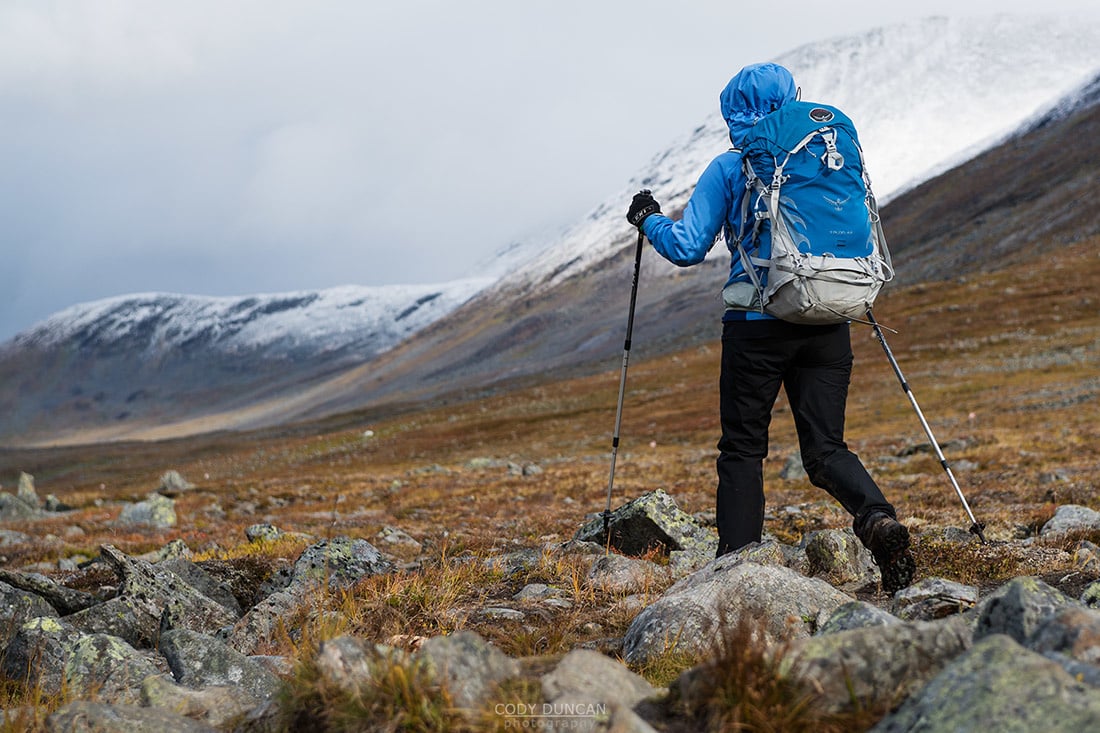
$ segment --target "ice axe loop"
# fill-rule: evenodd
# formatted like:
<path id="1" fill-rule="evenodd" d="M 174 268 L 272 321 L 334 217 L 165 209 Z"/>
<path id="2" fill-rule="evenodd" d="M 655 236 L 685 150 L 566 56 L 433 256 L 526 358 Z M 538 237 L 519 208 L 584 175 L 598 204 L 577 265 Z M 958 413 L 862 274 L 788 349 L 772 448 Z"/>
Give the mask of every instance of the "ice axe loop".
<path id="1" fill-rule="evenodd" d="M 886 340 L 882 329 L 874 317 L 872 311 L 868 309 L 867 318 L 873 329 L 875 335 L 882 347 L 904 392 L 911 403 L 941 465 L 945 471 L 969 518 L 972 523 L 969 531 L 978 537 L 983 544 L 988 544 L 984 534 L 984 524 L 976 519 L 948 463 L 903 374 Z"/>

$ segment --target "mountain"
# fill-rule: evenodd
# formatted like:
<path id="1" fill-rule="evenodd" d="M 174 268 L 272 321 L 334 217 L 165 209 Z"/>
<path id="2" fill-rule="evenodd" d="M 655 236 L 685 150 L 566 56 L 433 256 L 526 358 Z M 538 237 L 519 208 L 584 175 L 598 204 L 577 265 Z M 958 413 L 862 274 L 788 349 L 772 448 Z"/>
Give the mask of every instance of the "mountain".
<path id="1" fill-rule="evenodd" d="M 729 145 L 725 125 L 716 112 L 649 162 L 628 185 L 558 237 L 526 243 L 507 252 L 508 273 L 447 314 L 387 351 L 359 346 L 319 348 L 292 328 L 262 346 L 247 339 L 264 327 L 235 329 L 232 304 L 200 316 L 193 305 L 175 311 L 171 327 L 161 325 L 167 311 L 150 308 L 141 328 L 118 328 L 129 321 L 107 307 L 77 308 L 48 320 L 53 337 L 21 335 L 0 350 L 0 442 L 158 437 L 201 431 L 270 425 L 368 406 L 389 410 L 402 403 L 499 389 L 513 382 L 614 367 L 622 347 L 635 237 L 622 217 L 632 192 L 652 187 L 667 212 L 675 214 L 684 204 L 702 167 Z M 887 218 L 887 231 L 903 281 L 949 273 L 944 256 L 919 265 L 925 229 L 943 234 L 935 253 L 984 241 L 981 232 L 961 243 L 951 239 L 956 227 L 966 225 L 974 195 L 999 196 L 1010 206 L 1003 221 L 1012 222 L 1010 179 L 963 178 L 966 187 L 923 182 L 984 151 L 1013 145 L 1011 134 L 1040 125 L 1046 145 L 1064 143 L 1066 124 L 1077 118 L 1098 67 L 1094 52 L 1100 33 L 1096 23 L 997 17 L 988 19 L 930 19 L 808 45 L 776 59 L 792 69 L 806 99 L 827 100 L 846 110 L 859 128 L 879 198 L 907 212 L 905 200 L 931 208 L 949 192 L 961 192 L 949 209 L 962 219 L 948 227 L 929 216 Z M 718 246 L 704 265 L 679 270 L 646 249 L 634 336 L 634 351 L 640 357 L 716 337 L 727 254 Z M 302 300 L 298 307 L 277 308 L 289 322 L 310 323 L 302 314 L 315 305 Z M 404 308 L 382 309 L 375 325 L 396 317 L 428 292 L 404 301 Z M 1057 200 L 1057 177 L 1047 178 L 1047 194 Z M 179 341 L 163 337 L 194 332 L 206 335 Z M 208 325 L 191 330 L 191 317 Z M 1046 154 L 1033 145 L 1028 155 Z"/>
<path id="2" fill-rule="evenodd" d="M 131 419 L 155 420 L 199 417 L 212 406 L 241 407 L 370 360 L 425 326 L 443 317 L 487 284 L 482 280 L 466 280 L 437 285 L 366 287 L 348 286 L 323 290 L 242 297 L 204 297 L 167 294 L 145 294 L 107 299 L 66 308 L 0 347 L 0 410 L 5 438 L 47 426 L 99 430 L 110 436 L 112 426 L 126 425 Z"/>

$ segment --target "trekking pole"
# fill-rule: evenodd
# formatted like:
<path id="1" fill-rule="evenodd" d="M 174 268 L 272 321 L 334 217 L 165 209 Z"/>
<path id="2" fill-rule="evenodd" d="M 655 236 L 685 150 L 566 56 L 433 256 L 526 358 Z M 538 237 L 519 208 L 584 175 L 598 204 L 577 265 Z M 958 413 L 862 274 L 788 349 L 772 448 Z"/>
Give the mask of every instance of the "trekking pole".
<path id="1" fill-rule="evenodd" d="M 966 512 L 972 523 L 969 531 L 977 536 L 983 544 L 987 543 L 984 534 L 984 524 L 979 522 L 975 517 L 940 447 L 911 390 L 900 369 L 899 365 L 886 341 L 883 332 L 869 308 L 866 315 L 876 337 L 882 346 L 897 378 L 914 409 L 923 428 L 930 441 L 935 452 Z"/>
<path id="2" fill-rule="evenodd" d="M 607 501 L 605 510 L 602 514 L 606 547 L 610 547 L 610 537 L 609 526 L 611 514 L 611 506 L 613 486 L 620 435 L 627 372 L 629 360 L 642 254 L 644 237 L 644 232 L 639 228 L 635 257 L 630 302 L 621 371 L 615 422 L 612 443 L 610 470 L 607 491 Z"/>

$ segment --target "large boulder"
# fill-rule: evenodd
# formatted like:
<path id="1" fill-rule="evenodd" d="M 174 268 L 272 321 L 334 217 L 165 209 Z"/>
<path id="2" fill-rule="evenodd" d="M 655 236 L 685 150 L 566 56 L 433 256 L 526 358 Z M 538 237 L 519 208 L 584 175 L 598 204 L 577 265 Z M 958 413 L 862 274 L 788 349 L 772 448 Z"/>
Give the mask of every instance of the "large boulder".
<path id="1" fill-rule="evenodd" d="M 126 616 L 124 627 L 131 629 L 124 638 L 136 646 L 150 646 L 162 628 L 183 628 L 206 633 L 212 633 L 237 621 L 237 615 L 191 586 L 169 570 L 126 555 L 112 546 L 106 545 L 101 548 L 102 556 L 114 569 L 121 579 L 118 595 L 108 613 L 117 612 Z M 118 630 L 104 613 L 102 604 L 82 612 L 80 622 L 84 628 L 92 629 L 102 624 Z"/>
<path id="2" fill-rule="evenodd" d="M 1058 507 L 1053 517 L 1044 524 L 1040 531 L 1040 537 L 1053 537 L 1075 531 L 1087 531 L 1100 530 L 1100 512 L 1081 505 L 1063 505 Z"/>
<path id="3" fill-rule="evenodd" d="M 715 560 L 700 570 L 676 583 L 659 599 L 640 613 L 631 624 L 624 639 L 624 657 L 630 665 L 640 664 L 671 650 L 690 655 L 701 655 L 711 651 L 723 628 L 735 625 L 743 619 L 758 623 L 767 638 L 773 640 L 807 637 L 840 606 L 855 600 L 820 579 L 806 577 L 788 568 L 744 562 L 733 562 L 724 557 Z"/>
<path id="4" fill-rule="evenodd" d="M 1004 634 L 992 634 L 975 643 L 973 647 L 950 663 L 923 688 L 872 729 L 873 733 L 915 733 L 919 731 L 935 731 L 1019 733 L 1075 733 L 1100 729 L 1100 690 L 1076 680 L 1057 663 L 1024 648 Z"/>
<path id="5" fill-rule="evenodd" d="M 818 636 L 793 642 L 784 658 L 784 671 L 822 694 L 819 703 L 837 711 L 857 704 L 872 708 L 893 705 L 934 677 L 945 665 L 971 646 L 971 634 L 967 625 L 956 617 L 946 621 L 885 624 Z"/>

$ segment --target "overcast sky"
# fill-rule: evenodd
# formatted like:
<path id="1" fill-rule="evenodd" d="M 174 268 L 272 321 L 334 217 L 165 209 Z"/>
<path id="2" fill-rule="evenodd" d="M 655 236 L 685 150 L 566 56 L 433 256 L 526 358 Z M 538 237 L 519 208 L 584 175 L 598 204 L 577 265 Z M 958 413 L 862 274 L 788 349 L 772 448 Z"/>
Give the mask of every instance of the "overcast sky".
<path id="1" fill-rule="evenodd" d="M 714 111 L 721 86 L 744 64 L 771 59 L 801 44 L 933 14 L 1030 13 L 1097 15 L 1096 0 L 985 0 L 903 3 L 805 0 L 765 3 L 622 0 L 164 0 L 0 0 L 0 342 L 68 305 L 109 296 L 152 291 L 229 295 L 321 288 L 345 284 L 431 283 L 476 275 L 476 265 L 511 242 L 577 221 L 660 151 Z"/>

